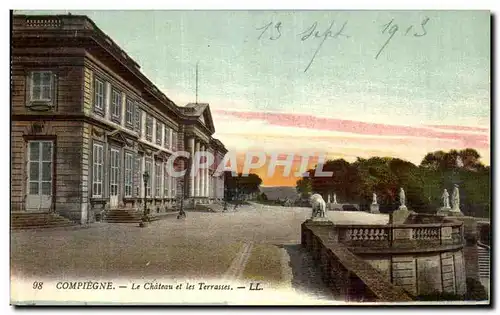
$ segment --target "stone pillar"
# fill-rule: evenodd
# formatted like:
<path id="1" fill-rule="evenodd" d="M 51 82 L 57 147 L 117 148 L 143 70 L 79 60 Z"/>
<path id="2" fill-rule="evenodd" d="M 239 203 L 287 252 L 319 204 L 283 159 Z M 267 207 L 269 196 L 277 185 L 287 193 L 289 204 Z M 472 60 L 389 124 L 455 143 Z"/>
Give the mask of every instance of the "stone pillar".
<path id="1" fill-rule="evenodd" d="M 196 170 L 195 177 L 195 187 L 194 196 L 199 197 L 200 195 L 200 174 L 199 170 Z M 195 148 L 195 157 L 197 153 L 198 152 L 200 151 L 200 142 L 198 141 L 196 141 Z M 195 164 L 198 164 L 199 162 L 200 161 L 195 161 Z M 198 156 L 197 158 L 199 158 Z"/>
<path id="2" fill-rule="evenodd" d="M 210 197 L 210 182 L 211 178 L 210 175 L 209 166 L 208 164 L 206 169 L 204 169 L 205 176 L 204 174 L 205 182 L 205 195 L 207 198 L 208 200 Z M 206 148 L 206 152 L 207 154 L 209 153 L 208 148 Z M 208 157 L 207 160 L 208 162 Z"/>
<path id="3" fill-rule="evenodd" d="M 194 192 L 195 185 L 194 184 L 194 177 L 191 175 L 193 174 L 188 174 L 189 182 L 189 197 L 193 197 L 195 195 Z M 192 160 L 194 157 L 194 152 L 195 142 L 193 137 L 190 137 L 188 140 L 188 144 L 190 152 L 189 151 Z"/>
<path id="4" fill-rule="evenodd" d="M 200 169 L 200 174 L 199 172 L 200 178 L 200 196 L 203 197 L 207 197 L 205 196 L 206 178 L 205 173 L 205 169 Z M 206 148 L 204 144 L 201 144 L 201 154 L 205 154 L 206 152 Z M 205 157 L 203 157 L 203 162 L 205 162 Z M 201 161 L 200 162 L 201 164 Z"/>

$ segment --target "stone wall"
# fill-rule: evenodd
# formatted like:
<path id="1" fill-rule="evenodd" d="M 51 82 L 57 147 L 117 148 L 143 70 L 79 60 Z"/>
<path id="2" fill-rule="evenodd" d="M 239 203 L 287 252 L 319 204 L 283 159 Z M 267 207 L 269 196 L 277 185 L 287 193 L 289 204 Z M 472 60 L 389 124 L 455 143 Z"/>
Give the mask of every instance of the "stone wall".
<path id="1" fill-rule="evenodd" d="M 301 234 L 302 244 L 311 254 L 316 263 L 319 265 L 324 283 L 331 289 L 333 297 L 338 300 L 370 302 L 408 302 L 413 299 L 402 289 L 392 284 L 389 280 L 387 260 L 383 259 L 375 261 L 368 262 L 354 254 L 332 237 L 333 224 L 330 222 L 316 222 L 308 220 L 301 225 Z M 385 274 L 378 271 L 377 267 L 381 267 L 385 270 Z"/>
<path id="2" fill-rule="evenodd" d="M 377 276 L 393 284 L 414 296 L 423 295 L 439 292 L 446 292 L 461 295 L 466 293 L 465 281 L 466 275 L 463 249 L 464 245 L 462 223 L 454 221 L 450 222 L 446 221 L 438 224 L 384 225 L 332 225 L 320 227 L 329 231 L 325 232 L 329 241 L 336 243 L 335 247 L 343 247 L 361 260 L 365 261 L 377 272 Z M 349 269 L 349 265 L 344 267 Z"/>

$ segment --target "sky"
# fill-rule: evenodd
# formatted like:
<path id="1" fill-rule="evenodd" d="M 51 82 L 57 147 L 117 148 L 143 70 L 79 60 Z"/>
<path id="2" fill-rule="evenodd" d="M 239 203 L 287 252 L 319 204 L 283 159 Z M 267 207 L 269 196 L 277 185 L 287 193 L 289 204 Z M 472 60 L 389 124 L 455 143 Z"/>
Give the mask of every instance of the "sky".
<path id="1" fill-rule="evenodd" d="M 294 170 L 300 162 L 299 155 L 312 153 L 354 161 L 356 157 L 387 156 L 402 158 L 418 165 L 426 153 L 438 150 L 473 148 L 479 151 L 484 164 L 490 165 L 490 14 L 486 11 L 170 11 L 75 11 L 71 14 L 86 14 L 141 66 L 142 72 L 177 105 L 182 106 L 195 100 L 195 68 L 199 64 L 198 102 L 209 102 L 216 130 L 215 136 L 242 161 L 245 152 L 263 151 L 267 154 L 294 155 Z M 295 186 L 296 176 L 283 176 L 278 169 L 273 176 L 267 176 L 266 165 L 254 171 L 263 178 L 265 186 Z M 25 14 L 44 13 L 65 14 L 69 11 L 18 11 Z"/>

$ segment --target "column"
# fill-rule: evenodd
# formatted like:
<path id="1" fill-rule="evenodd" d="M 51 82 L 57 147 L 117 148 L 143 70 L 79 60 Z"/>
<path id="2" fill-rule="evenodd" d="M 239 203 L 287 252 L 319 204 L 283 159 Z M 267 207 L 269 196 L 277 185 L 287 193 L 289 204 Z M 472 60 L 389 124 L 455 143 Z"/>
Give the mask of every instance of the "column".
<path id="1" fill-rule="evenodd" d="M 190 191 L 189 196 L 192 197 L 195 195 L 194 192 L 194 177 L 190 174 L 188 174 L 189 182 L 189 187 Z M 190 152 L 189 151 L 192 160 L 194 156 L 194 149 L 195 145 L 193 136 L 188 139 L 188 144 Z"/>
<path id="2" fill-rule="evenodd" d="M 207 198 L 210 198 L 210 182 L 211 178 L 210 175 L 210 171 L 207 165 L 207 168 L 203 171 L 205 171 L 205 184 L 206 182 L 205 189 L 205 194 Z M 207 154 L 208 152 L 208 147 L 207 149 Z"/>
<path id="3" fill-rule="evenodd" d="M 203 197 L 207 197 L 205 196 L 206 178 L 205 173 L 205 169 L 200 169 L 200 196 Z M 204 155 L 206 152 L 206 148 L 204 144 L 202 144 L 201 147 L 201 151 Z M 205 159 L 203 156 L 203 161 L 205 161 Z"/>
<path id="4" fill-rule="evenodd" d="M 200 192 L 200 174 L 199 170 L 195 170 L 197 171 L 195 175 L 195 196 L 198 197 L 201 195 Z M 200 151 L 200 142 L 198 141 L 196 141 L 195 150 L 195 154 Z M 199 164 L 199 161 L 197 161 L 195 162 Z M 197 158 L 199 158 L 198 156 Z"/>

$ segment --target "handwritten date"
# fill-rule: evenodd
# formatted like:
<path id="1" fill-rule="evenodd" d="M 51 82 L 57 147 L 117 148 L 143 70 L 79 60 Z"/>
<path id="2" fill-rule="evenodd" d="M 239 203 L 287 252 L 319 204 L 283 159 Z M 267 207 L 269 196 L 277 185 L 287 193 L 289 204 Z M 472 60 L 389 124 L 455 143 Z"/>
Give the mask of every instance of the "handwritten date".
<path id="1" fill-rule="evenodd" d="M 347 24 L 347 21 L 345 22 L 339 27 L 334 31 L 335 21 L 332 21 L 327 29 L 322 31 L 318 25 L 318 22 L 315 22 L 309 27 L 304 31 L 298 34 L 302 42 L 308 41 L 319 40 L 319 43 L 312 57 L 304 70 L 305 73 L 310 68 L 316 57 L 319 52 L 323 46 L 324 42 L 328 39 L 335 39 L 341 37 L 349 38 L 349 36 L 343 33 L 345 28 Z M 282 23 L 278 22 L 274 24 L 273 22 L 270 22 L 265 25 L 256 29 L 262 31 L 258 38 L 260 41 L 266 32 L 269 34 L 269 40 L 276 40 L 280 38 L 282 34 Z"/>
<path id="2" fill-rule="evenodd" d="M 378 59 L 378 58 L 388 45 L 396 34 L 400 31 L 399 25 L 395 23 L 393 18 L 391 21 L 383 25 L 382 34 L 388 34 L 389 36 L 385 42 L 379 50 L 374 59 Z M 413 28 L 413 25 L 408 26 L 404 32 L 404 36 L 421 37 L 427 35 L 426 26 L 430 18 L 426 17 L 421 22 L 420 27 L 421 29 L 417 32 L 413 32 L 413 35 L 411 32 Z"/>

